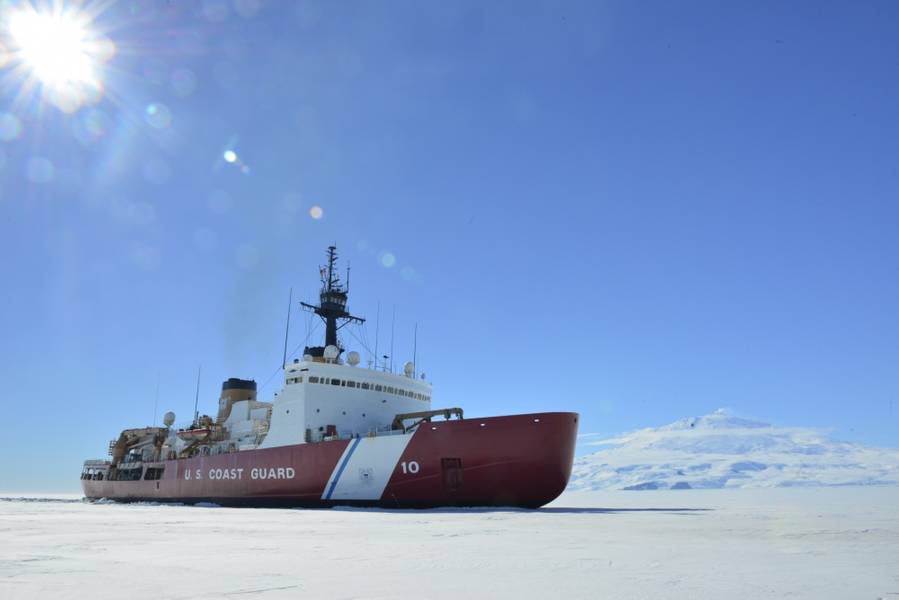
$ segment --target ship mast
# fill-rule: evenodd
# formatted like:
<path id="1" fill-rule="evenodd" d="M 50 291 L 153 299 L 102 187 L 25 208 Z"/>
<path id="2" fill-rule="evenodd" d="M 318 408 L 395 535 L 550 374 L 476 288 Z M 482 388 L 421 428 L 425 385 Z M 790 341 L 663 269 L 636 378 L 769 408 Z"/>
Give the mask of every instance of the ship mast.
<path id="1" fill-rule="evenodd" d="M 310 355 L 314 358 L 322 358 L 324 354 L 324 347 L 332 345 L 338 348 L 339 353 L 343 351 L 338 342 L 337 331 L 348 323 L 353 322 L 364 323 L 364 319 L 350 314 L 346 309 L 348 293 L 348 285 L 345 289 L 341 283 L 336 267 L 337 256 L 336 251 L 336 246 L 329 246 L 327 253 L 328 261 L 327 266 L 320 267 L 320 276 L 322 285 L 320 293 L 320 302 L 317 306 L 301 302 L 301 306 L 306 310 L 312 312 L 321 317 L 325 324 L 325 346 L 305 347 L 303 355 Z M 350 274 L 347 270 L 347 280 Z"/>

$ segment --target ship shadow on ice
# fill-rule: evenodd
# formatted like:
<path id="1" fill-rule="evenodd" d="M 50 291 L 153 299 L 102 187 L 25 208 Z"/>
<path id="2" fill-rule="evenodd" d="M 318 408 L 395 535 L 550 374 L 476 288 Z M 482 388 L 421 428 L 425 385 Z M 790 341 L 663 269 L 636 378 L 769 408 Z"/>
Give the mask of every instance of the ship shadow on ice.
<path id="1" fill-rule="evenodd" d="M 573 514 L 603 514 L 626 513 L 664 513 L 689 515 L 698 514 L 715 510 L 710 508 L 680 507 L 647 507 L 633 508 L 619 507 L 615 508 L 593 507 L 544 507 L 531 512 L 546 513 Z"/>
<path id="2" fill-rule="evenodd" d="M 447 507 L 425 508 L 396 508 L 345 506 L 335 506 L 331 507 L 305 507 L 287 508 L 287 510 L 315 510 L 378 513 L 403 515 L 418 514 L 487 514 L 510 513 L 537 514 L 606 514 L 629 513 L 660 513 L 686 515 L 697 515 L 714 510 L 709 508 L 680 507 L 545 507 L 534 509 L 515 507 Z M 144 502 L 124 503 L 107 500 L 90 501 L 82 498 L 7 496 L 0 498 L 0 502 L 87 504 L 101 505 L 106 504 L 141 507 L 158 506 L 205 508 L 224 508 L 217 504 L 206 502 L 188 504 L 178 503 Z M 262 510 L 278 510 L 276 507 Z"/>
<path id="3" fill-rule="evenodd" d="M 389 508 L 342 506 L 335 506 L 330 508 L 316 509 L 310 510 L 321 510 L 399 514 L 483 514 L 512 513 L 535 514 L 605 514 L 628 513 L 660 513 L 690 515 L 697 515 L 714 510 L 709 508 L 683 507 L 641 507 L 637 508 L 617 507 L 613 508 L 603 507 L 545 507 L 533 509 L 514 507 L 447 507 L 425 508 Z"/>

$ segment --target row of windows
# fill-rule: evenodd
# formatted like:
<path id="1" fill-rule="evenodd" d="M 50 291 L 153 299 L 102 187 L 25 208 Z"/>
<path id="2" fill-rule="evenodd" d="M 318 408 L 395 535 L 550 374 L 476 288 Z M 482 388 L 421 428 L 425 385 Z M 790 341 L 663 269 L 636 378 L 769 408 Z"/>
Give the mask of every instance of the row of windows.
<path id="1" fill-rule="evenodd" d="M 384 385 L 365 382 L 358 382 L 350 380 L 342 380 L 338 378 L 329 378 L 314 376 L 309 376 L 308 382 L 311 383 L 338 386 L 382 392 L 429 402 L 431 398 L 425 394 L 420 393 Z M 288 384 L 303 383 L 303 376 L 286 379 Z"/>
<path id="2" fill-rule="evenodd" d="M 164 472 L 164 467 L 149 467 L 144 470 L 140 468 L 119 470 L 114 471 L 109 479 L 113 481 L 134 481 L 142 479 L 145 480 L 157 480 L 161 479 Z M 104 474 L 101 470 L 97 472 L 86 472 L 81 474 L 81 479 L 86 480 L 104 480 Z"/>

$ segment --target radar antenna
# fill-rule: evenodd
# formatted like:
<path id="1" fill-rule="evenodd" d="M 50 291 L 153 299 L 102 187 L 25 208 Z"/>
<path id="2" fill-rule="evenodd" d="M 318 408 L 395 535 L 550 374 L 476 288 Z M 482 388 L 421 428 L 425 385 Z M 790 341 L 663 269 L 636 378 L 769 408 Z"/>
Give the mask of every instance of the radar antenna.
<path id="1" fill-rule="evenodd" d="M 350 314 L 346 309 L 348 290 L 342 286 L 337 269 L 337 259 L 336 246 L 328 246 L 327 255 L 328 263 L 319 270 L 322 286 L 320 293 L 320 302 L 317 306 L 301 302 L 301 306 L 306 310 L 312 312 L 322 318 L 326 326 L 324 346 L 305 347 L 304 353 L 318 359 L 323 359 L 325 347 L 334 345 L 341 354 L 344 349 L 338 344 L 337 331 L 348 323 L 353 322 L 364 323 L 364 319 Z"/>

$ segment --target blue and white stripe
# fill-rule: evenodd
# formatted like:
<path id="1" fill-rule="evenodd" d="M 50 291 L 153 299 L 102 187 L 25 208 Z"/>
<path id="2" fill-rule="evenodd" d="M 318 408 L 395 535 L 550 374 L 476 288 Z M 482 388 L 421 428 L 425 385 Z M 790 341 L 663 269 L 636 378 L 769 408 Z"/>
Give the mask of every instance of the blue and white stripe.
<path id="1" fill-rule="evenodd" d="M 403 434 L 353 439 L 348 445 L 334 469 L 322 495 L 322 500 L 376 500 L 380 499 L 404 452 L 414 434 Z"/>

